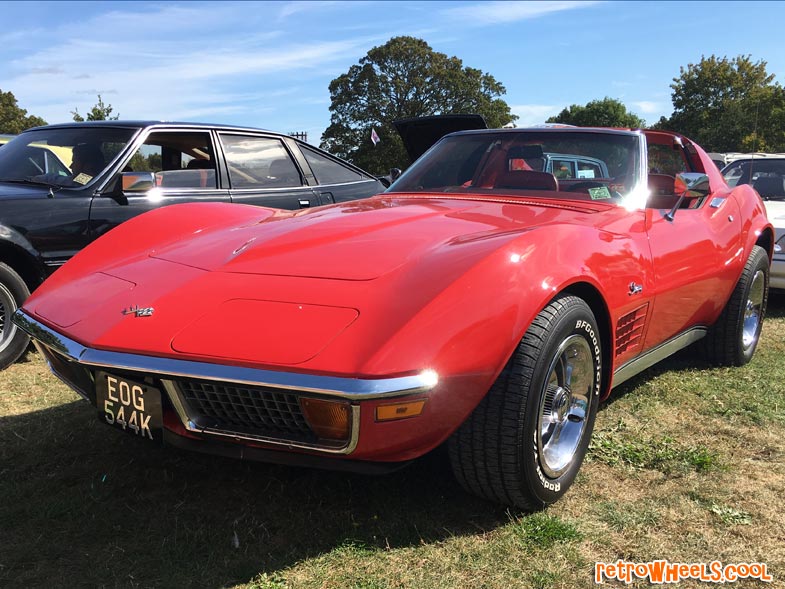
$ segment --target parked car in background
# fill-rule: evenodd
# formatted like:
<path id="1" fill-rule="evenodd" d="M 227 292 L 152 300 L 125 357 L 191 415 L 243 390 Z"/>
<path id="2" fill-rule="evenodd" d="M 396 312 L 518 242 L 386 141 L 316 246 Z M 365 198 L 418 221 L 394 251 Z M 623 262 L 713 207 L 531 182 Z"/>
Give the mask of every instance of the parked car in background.
<path id="1" fill-rule="evenodd" d="M 371 175 L 315 147 L 288 136 L 249 128 L 183 123 L 102 121 L 48 126 L 28 130 L 10 139 L 0 150 L 0 369 L 14 361 L 24 350 L 29 341 L 26 334 L 15 329 L 9 317 L 39 283 L 87 244 L 131 217 L 170 204 L 192 202 L 231 202 L 289 209 L 298 209 L 367 197 L 383 191 L 385 187 Z"/>
<path id="2" fill-rule="evenodd" d="M 559 499 L 573 483 L 590 441 L 598 405 L 615 387 L 676 351 L 697 342 L 711 363 L 742 366 L 752 358 L 759 340 L 767 303 L 769 262 L 775 239 L 760 198 L 748 184 L 730 188 L 702 149 L 684 137 L 665 132 L 575 128 L 470 130 L 445 136 L 380 196 L 310 210 L 289 211 L 215 203 L 169 207 L 135 218 L 92 243 L 45 282 L 13 317 L 19 328 L 30 334 L 56 374 L 98 409 L 100 420 L 144 440 L 241 458 L 376 472 L 396 468 L 446 442 L 456 478 L 470 491 L 488 499 L 533 510 Z M 547 152 L 600 162 L 604 176 L 562 179 L 526 165 Z M 656 174 L 646 155 L 659 152 Z"/>
<path id="3" fill-rule="evenodd" d="M 763 199 L 769 219 L 772 223 L 776 232 L 776 241 L 772 260 L 770 284 L 772 288 L 783 290 L 785 286 L 785 157 L 769 157 L 763 158 L 751 157 L 749 158 L 737 159 L 722 169 L 722 174 L 730 186 L 735 186 L 745 184 L 751 184 Z"/>

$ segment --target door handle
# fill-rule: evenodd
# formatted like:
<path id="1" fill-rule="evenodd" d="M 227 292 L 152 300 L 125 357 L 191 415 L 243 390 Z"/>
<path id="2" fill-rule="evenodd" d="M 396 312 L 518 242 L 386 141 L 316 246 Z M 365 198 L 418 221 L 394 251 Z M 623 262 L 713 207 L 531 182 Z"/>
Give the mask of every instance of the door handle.
<path id="1" fill-rule="evenodd" d="M 312 205 L 310 199 L 299 199 L 299 202 L 300 208 L 308 208 Z"/>

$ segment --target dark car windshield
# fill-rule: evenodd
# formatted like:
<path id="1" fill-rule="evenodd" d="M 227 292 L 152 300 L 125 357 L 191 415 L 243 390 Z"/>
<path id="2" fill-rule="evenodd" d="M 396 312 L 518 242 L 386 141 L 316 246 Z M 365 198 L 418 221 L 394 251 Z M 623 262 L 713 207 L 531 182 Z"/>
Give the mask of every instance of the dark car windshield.
<path id="1" fill-rule="evenodd" d="M 722 172 L 725 179 L 729 186 L 735 186 L 745 184 L 751 184 L 763 199 L 780 200 L 785 200 L 785 159 L 760 159 L 738 160 L 725 167 Z"/>
<path id="2" fill-rule="evenodd" d="M 63 187 L 81 187 L 89 184 L 98 177 L 125 147 L 138 130 L 132 129 L 101 127 L 52 127 L 25 132 L 8 142 L 0 152 L 0 181 L 24 181 Z"/>
<path id="3" fill-rule="evenodd" d="M 391 186 L 388 192 L 462 192 L 519 195 L 524 194 L 569 199 L 588 197 L 593 200 L 621 200 L 639 184 L 642 137 L 632 133 L 521 130 L 462 134 L 446 137 L 424 155 Z"/>

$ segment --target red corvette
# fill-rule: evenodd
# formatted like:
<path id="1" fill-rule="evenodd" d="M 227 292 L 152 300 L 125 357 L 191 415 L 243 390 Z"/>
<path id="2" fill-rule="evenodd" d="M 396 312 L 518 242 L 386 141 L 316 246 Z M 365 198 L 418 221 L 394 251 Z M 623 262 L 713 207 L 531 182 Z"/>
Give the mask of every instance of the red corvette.
<path id="1" fill-rule="evenodd" d="M 144 440 L 244 458 L 338 468 L 385 470 L 420 456 L 446 441 L 456 477 L 470 492 L 532 510 L 557 500 L 573 482 L 590 440 L 598 404 L 616 386 L 674 352 L 696 342 L 711 362 L 735 366 L 749 362 L 758 343 L 765 311 L 774 234 L 759 196 L 747 184 L 730 189 L 704 151 L 686 138 L 665 132 L 570 128 L 466 131 L 448 135 L 416 162 L 386 193 L 369 199 L 296 212 L 226 204 L 175 205 L 136 217 L 106 234 L 63 266 L 28 299 L 13 321 L 32 336 L 55 373 L 97 408 L 100 419 Z"/>

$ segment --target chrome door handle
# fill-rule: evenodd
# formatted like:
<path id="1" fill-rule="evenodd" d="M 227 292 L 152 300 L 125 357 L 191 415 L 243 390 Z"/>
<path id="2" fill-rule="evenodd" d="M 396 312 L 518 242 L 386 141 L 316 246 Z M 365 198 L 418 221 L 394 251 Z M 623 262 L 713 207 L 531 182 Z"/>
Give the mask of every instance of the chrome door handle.
<path id="1" fill-rule="evenodd" d="M 309 208 L 311 205 L 311 201 L 308 199 L 299 199 L 299 202 L 300 208 Z"/>

